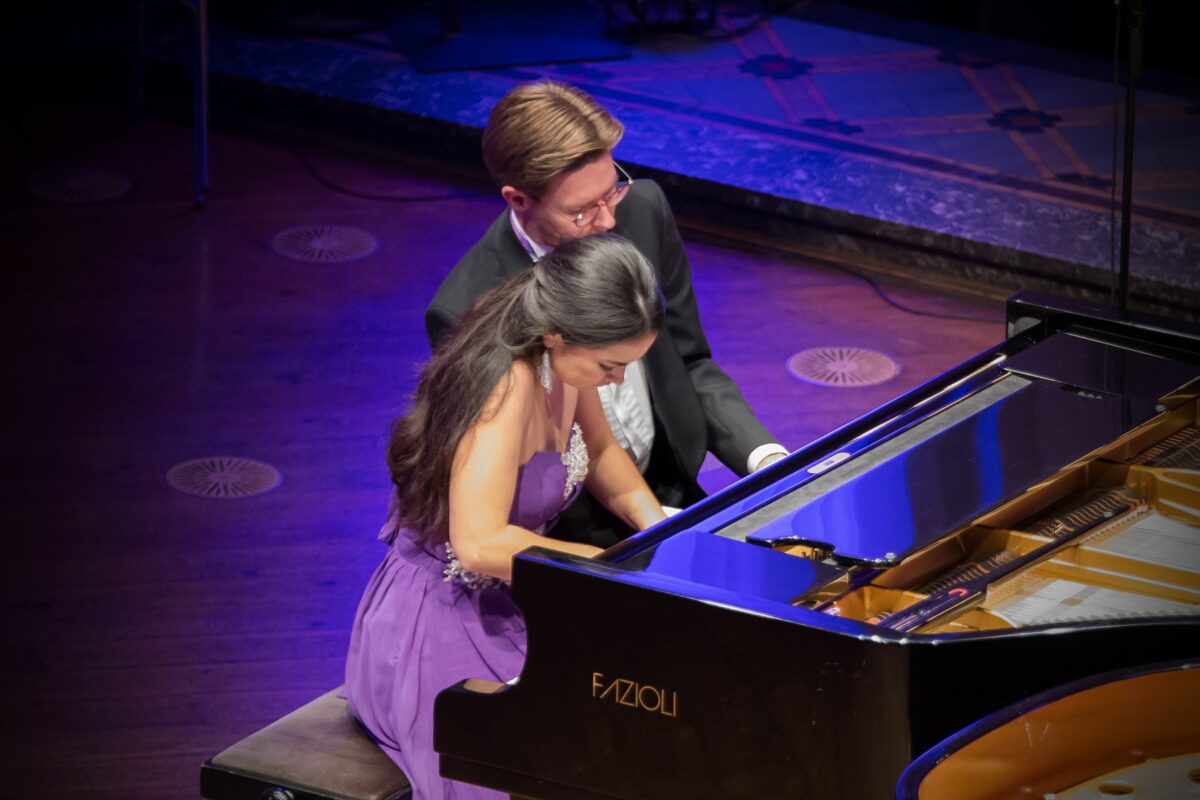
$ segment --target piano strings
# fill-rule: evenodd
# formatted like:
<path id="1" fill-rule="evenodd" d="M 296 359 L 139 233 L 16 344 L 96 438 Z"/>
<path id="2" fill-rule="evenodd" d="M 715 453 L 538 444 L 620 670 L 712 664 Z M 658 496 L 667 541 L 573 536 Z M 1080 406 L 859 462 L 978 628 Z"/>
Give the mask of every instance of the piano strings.
<path id="1" fill-rule="evenodd" d="M 1092 528 L 1121 514 L 1123 523 L 1128 524 L 1133 519 L 1123 515 L 1146 506 L 1145 498 L 1123 485 L 1101 492 L 1082 501 L 1074 500 L 1064 512 L 1047 517 L 1042 515 L 1021 525 L 1016 529 L 1054 539 L 1071 536 L 1087 528 Z M 985 557 L 953 566 L 914 589 L 918 593 L 932 595 L 984 577 L 1013 562 L 1018 556 L 1007 550 L 1000 550 Z M 1106 525 L 1105 531 L 1112 529 Z"/>
<path id="2" fill-rule="evenodd" d="M 1143 451 L 1130 460 L 1131 464 L 1153 467 L 1200 470 L 1200 427 L 1189 425 L 1184 428 Z"/>
<path id="3" fill-rule="evenodd" d="M 1051 538 L 1059 538 L 1073 534 L 1083 528 L 1094 525 L 1106 517 L 1116 514 L 1119 510 L 1136 508 L 1146 506 L 1146 501 L 1143 496 L 1125 486 L 1118 486 L 1098 493 L 1082 500 L 1068 501 L 1065 511 L 1048 515 L 1042 514 L 1018 525 L 1015 529 Z"/>

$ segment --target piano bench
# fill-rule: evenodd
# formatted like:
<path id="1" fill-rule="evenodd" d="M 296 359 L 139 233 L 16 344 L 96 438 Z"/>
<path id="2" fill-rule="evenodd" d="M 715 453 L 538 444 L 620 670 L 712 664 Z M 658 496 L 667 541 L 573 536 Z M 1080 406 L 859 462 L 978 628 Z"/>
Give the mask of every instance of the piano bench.
<path id="1" fill-rule="evenodd" d="M 327 693 L 231 746 L 201 766 L 201 795 L 212 800 L 399 800 L 412 796 L 409 783 L 405 775 L 369 737 L 352 717 L 339 688 Z"/>

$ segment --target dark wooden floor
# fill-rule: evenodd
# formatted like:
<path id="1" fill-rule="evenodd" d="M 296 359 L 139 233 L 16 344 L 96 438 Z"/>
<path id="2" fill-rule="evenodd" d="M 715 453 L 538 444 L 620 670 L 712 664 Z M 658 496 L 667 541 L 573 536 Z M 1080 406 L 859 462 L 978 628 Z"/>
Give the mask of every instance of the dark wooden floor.
<path id="1" fill-rule="evenodd" d="M 339 683 L 348 630 L 361 587 L 382 554 L 375 537 L 390 491 L 381 458 L 387 427 L 414 384 L 415 365 L 427 354 L 419 315 L 441 276 L 502 207 L 487 185 L 447 173 L 306 144 L 305 149 L 325 176 L 360 191 L 415 197 L 482 190 L 478 197 L 398 203 L 351 198 L 320 186 L 287 150 L 261 139 L 217 133 L 213 142 L 213 192 L 202 211 L 190 209 L 190 141 L 187 127 L 152 121 L 129 126 L 97 110 L 63 109 L 24 118 L 27 137 L 5 137 L 3 207 L 11 440 L 16 442 L 2 517 L 4 536 L 0 796 L 18 798 L 195 798 L 199 763 L 224 747 Z M 916 316 L 887 305 L 861 279 L 802 260 L 722 247 L 710 242 L 690 244 L 701 311 L 716 355 L 786 446 L 797 447 L 1002 339 L 1002 305 L 888 286 L 889 295 L 919 309 L 978 317 L 978 323 Z M 212 455 L 244 456 L 268 462 L 283 472 L 283 485 L 268 494 L 241 500 L 197 499 L 168 488 L 163 475 L 178 461 Z M 878 387 L 837 390 L 806 385 L 788 376 L 783 363 L 795 351 L 824 344 L 880 349 L 903 362 L 902 375 Z M 127 197 L 96 205 L 59 205 L 31 199 L 21 186 L 27 171 L 56 162 L 122 169 L 134 182 Z M 289 261 L 271 252 L 270 241 L 283 228 L 312 223 L 353 224 L 379 237 L 377 253 L 350 264 L 315 265 Z M 702 475 L 710 490 L 729 482 L 731 474 L 717 466 Z"/>

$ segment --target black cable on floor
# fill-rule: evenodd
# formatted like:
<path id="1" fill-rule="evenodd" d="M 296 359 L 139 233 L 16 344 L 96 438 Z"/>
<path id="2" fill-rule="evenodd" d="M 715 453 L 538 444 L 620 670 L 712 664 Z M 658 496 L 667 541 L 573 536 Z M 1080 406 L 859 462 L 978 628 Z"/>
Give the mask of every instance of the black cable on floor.
<path id="1" fill-rule="evenodd" d="M 492 192 L 476 191 L 468 191 L 429 195 L 402 195 L 382 194 L 365 192 L 346 187 L 333 181 L 322 175 L 306 154 L 295 146 L 288 142 L 259 131 L 256 135 L 288 152 L 298 160 L 312 178 L 319 184 L 332 192 L 359 199 L 400 203 L 435 202 L 491 196 Z"/>
<path id="2" fill-rule="evenodd" d="M 844 265 L 822 261 L 821 265 L 850 275 L 867 283 L 884 302 L 901 311 L 915 316 L 993 324 L 995 320 L 967 315 L 962 315 L 925 311 L 909 307 L 888 296 L 881 284 L 869 275 L 858 271 Z"/>
<path id="3" fill-rule="evenodd" d="M 827 259 L 820 256 L 787 251 L 770 245 L 740 239 L 735 235 L 707 232 L 700 228 L 690 227 L 688 229 L 709 237 L 709 243 L 718 246 L 730 246 L 753 250 L 759 253 L 784 260 L 795 260 L 804 257 L 819 266 L 844 273 L 860 280 L 869 285 L 884 302 L 903 312 L 918 316 L 952 320 L 994 324 L 996 320 L 973 316 L 919 310 L 905 305 L 887 295 L 881 284 L 869 275 L 853 268 Z"/>

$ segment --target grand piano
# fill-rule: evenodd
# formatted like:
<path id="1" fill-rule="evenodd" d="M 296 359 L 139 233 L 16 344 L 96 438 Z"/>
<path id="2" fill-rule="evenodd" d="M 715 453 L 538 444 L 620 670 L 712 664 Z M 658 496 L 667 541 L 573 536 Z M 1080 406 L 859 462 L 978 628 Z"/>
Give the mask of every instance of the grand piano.
<path id="1" fill-rule="evenodd" d="M 1006 341 L 590 561 L 534 547 L 514 562 L 513 591 L 528 625 L 528 658 L 518 681 L 496 688 L 465 682 L 439 693 L 435 707 L 435 742 L 444 776 L 542 800 L 689 798 L 892 798 L 908 763 L 946 738 L 1005 707 L 1068 684 L 1145 665 L 1200 666 L 1200 326 L 1147 318 L 1127 319 L 1092 305 L 1024 292 L 1008 301 Z M 1178 702 L 1194 716 L 1200 700 L 1191 689 Z"/>

